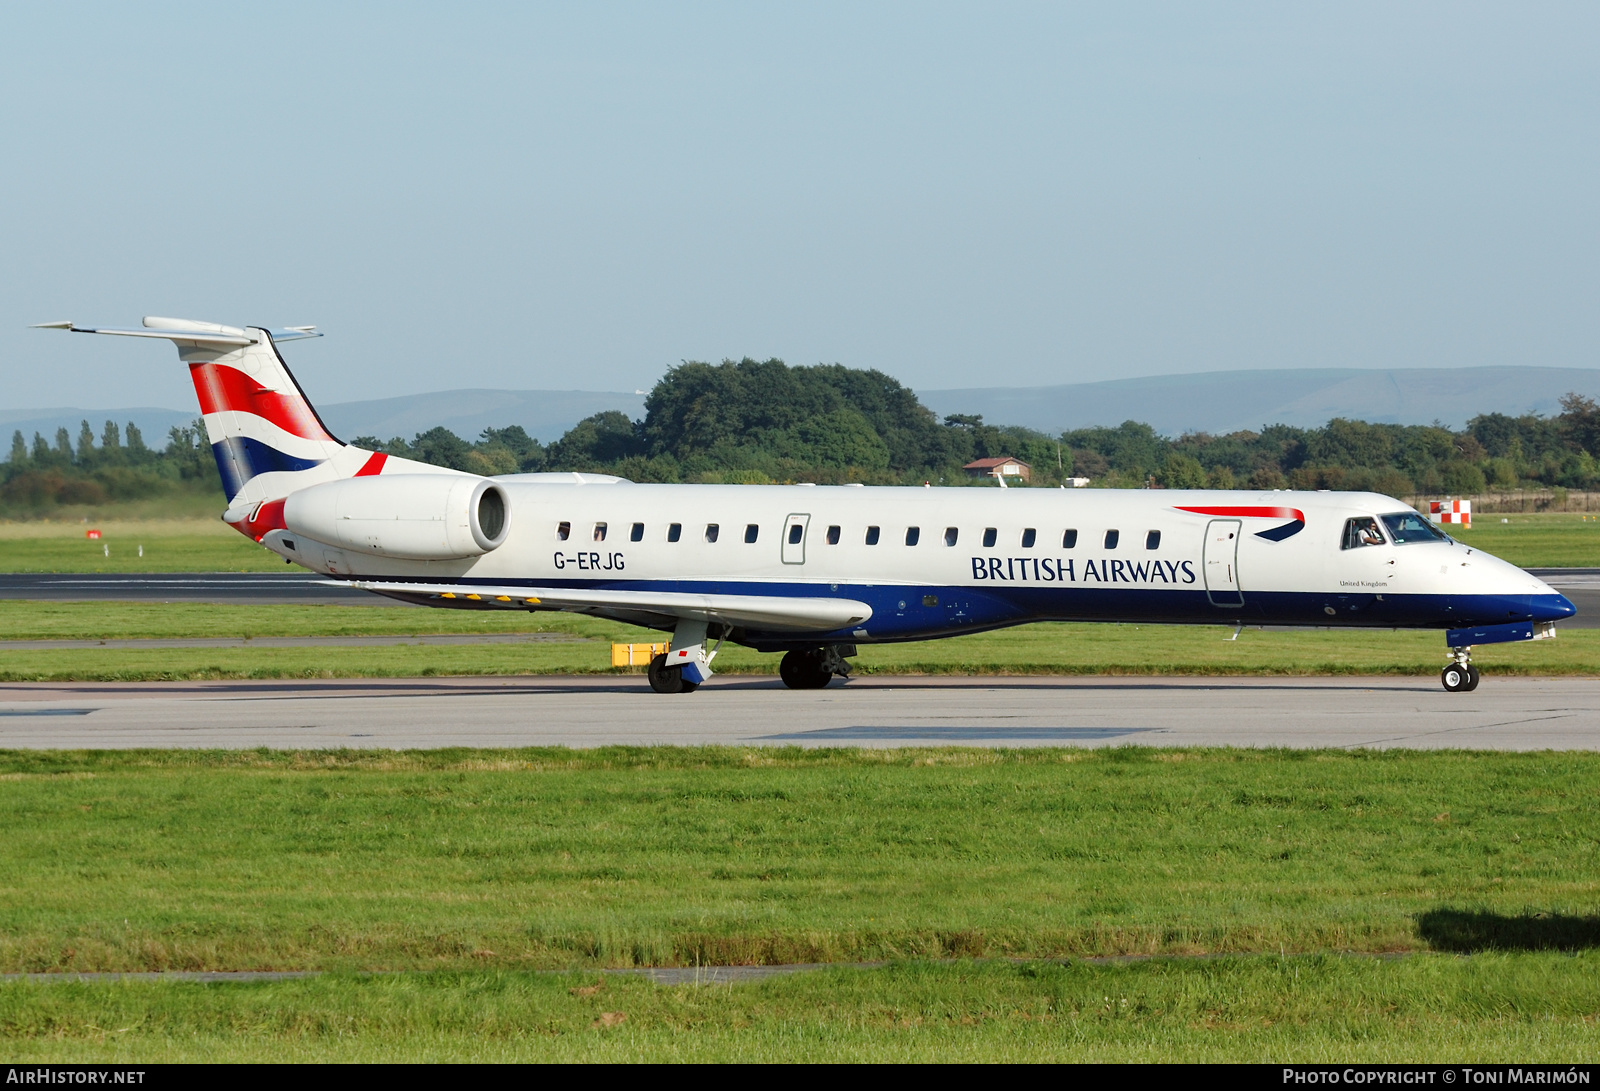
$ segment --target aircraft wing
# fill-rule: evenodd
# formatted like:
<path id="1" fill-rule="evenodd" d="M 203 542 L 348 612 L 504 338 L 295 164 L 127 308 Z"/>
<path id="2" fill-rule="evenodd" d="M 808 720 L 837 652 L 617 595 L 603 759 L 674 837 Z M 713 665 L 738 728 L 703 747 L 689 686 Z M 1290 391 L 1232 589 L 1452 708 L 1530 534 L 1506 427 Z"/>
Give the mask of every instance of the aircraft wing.
<path id="1" fill-rule="evenodd" d="M 858 625 L 872 617 L 871 607 L 857 600 L 832 597 L 792 597 L 653 591 L 637 591 L 467 584 L 457 585 L 395 581 L 354 580 L 352 586 L 377 593 L 420 600 L 453 599 L 562 610 L 586 610 L 616 614 L 647 615 L 778 630 L 827 632 Z"/>

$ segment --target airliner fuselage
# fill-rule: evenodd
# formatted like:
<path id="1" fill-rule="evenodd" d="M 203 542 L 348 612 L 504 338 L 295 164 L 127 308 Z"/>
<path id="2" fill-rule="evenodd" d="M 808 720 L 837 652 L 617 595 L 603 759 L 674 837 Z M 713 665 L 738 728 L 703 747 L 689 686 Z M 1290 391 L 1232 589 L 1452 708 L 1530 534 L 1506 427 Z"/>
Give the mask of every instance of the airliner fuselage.
<path id="1" fill-rule="evenodd" d="M 292 563 L 379 593 L 444 608 L 572 610 L 672 631 L 671 647 L 650 664 L 650 684 L 660 692 L 688 692 L 706 680 L 723 640 L 785 653 L 780 673 L 793 688 L 815 688 L 844 673 L 859 643 L 932 639 L 1034 621 L 1218 622 L 1444 629 L 1450 660 L 1440 676 L 1447 690 L 1473 689 L 1472 645 L 1553 636 L 1553 623 L 1576 612 L 1568 599 L 1513 565 L 1452 540 L 1398 499 L 1371 493 L 682 485 L 639 485 L 602 475 L 544 474 L 480 477 L 345 445 L 328 432 L 282 360 L 276 342 L 318 335 L 311 326 L 275 330 L 148 317 L 138 328 L 50 327 L 173 341 L 190 371 L 229 502 L 223 520 Z"/>

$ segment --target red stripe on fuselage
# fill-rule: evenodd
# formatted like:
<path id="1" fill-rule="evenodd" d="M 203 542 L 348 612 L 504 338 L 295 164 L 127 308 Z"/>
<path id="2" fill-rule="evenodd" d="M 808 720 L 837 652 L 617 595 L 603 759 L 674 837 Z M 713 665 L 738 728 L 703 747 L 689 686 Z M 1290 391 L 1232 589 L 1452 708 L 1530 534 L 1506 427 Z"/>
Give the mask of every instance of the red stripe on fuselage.
<path id="1" fill-rule="evenodd" d="M 313 440 L 332 441 L 303 397 L 268 390 L 238 369 L 214 363 L 191 365 L 191 375 L 204 414 L 231 411 L 257 415 L 295 436 Z"/>
<path id="2" fill-rule="evenodd" d="M 366 462 L 356 472 L 354 476 L 375 476 L 380 474 L 388 457 L 386 453 L 378 452 L 372 454 Z"/>
<path id="3" fill-rule="evenodd" d="M 1273 506 L 1208 506 L 1206 507 L 1178 507 L 1177 510 L 1220 517 L 1251 517 L 1289 519 L 1304 523 L 1305 519 L 1303 511 L 1289 507 Z"/>

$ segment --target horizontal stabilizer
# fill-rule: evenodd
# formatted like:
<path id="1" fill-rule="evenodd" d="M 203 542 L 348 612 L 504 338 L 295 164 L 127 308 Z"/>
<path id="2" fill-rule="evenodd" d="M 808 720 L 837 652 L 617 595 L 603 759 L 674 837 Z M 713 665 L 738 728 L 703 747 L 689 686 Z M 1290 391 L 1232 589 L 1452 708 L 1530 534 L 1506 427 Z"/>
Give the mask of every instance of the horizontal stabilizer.
<path id="1" fill-rule="evenodd" d="M 861 624 L 871 617 L 872 609 L 861 601 L 828 597 L 789 597 L 543 587 L 427 584 L 396 581 L 353 581 L 353 587 L 380 593 L 432 599 L 462 599 L 561 609 L 589 609 L 662 615 L 668 617 L 778 630 L 827 632 Z"/>
<path id="2" fill-rule="evenodd" d="M 192 320 L 150 316 L 143 319 L 142 327 L 80 327 L 70 320 L 37 324 L 30 328 L 59 329 L 75 332 L 162 339 L 191 344 L 237 348 L 259 343 L 260 337 L 243 328 Z M 282 342 L 323 336 L 313 325 L 267 330 L 274 342 Z"/>

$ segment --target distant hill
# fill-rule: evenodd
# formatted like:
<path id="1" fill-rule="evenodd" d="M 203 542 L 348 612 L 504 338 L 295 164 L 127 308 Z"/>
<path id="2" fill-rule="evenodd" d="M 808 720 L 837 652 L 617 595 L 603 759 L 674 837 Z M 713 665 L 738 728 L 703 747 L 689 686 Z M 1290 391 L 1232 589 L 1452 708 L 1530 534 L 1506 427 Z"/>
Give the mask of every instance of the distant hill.
<path id="1" fill-rule="evenodd" d="M 323 420 L 336 436 L 346 441 L 363 434 L 386 440 L 395 437 L 408 438 L 440 424 L 465 439 L 475 440 L 485 428 L 521 425 L 533 437 L 549 444 L 582 419 L 607 410 L 620 410 L 635 419 L 644 417 L 644 394 L 611 392 L 467 389 L 358 402 L 339 403 L 318 407 Z"/>
<path id="2" fill-rule="evenodd" d="M 1130 419 L 1150 424 L 1160 433 L 1175 435 L 1190 431 L 1221 433 L 1276 424 L 1319 426 L 1336 416 L 1378 423 L 1427 424 L 1437 420 L 1456 429 L 1483 412 L 1557 414 L 1559 397 L 1571 390 L 1600 399 L 1600 369 L 1517 367 L 1425 369 L 1286 369 L 1198 373 L 1040 387 L 994 387 L 918 391 L 922 402 L 940 414 L 981 414 L 988 423 L 1031 427 L 1047 433 L 1095 425 L 1114 425 Z"/>
<path id="3" fill-rule="evenodd" d="M 997 425 L 1021 425 L 1049 433 L 1098 424 L 1115 425 L 1132 418 L 1173 436 L 1190 431 L 1226 432 L 1278 423 L 1313 427 L 1339 416 L 1383 423 L 1424 424 L 1437 420 L 1456 429 L 1481 412 L 1557 414 L 1559 397 L 1571 390 L 1600 399 L 1600 369 L 1517 367 L 1422 369 L 1291 369 L 1215 372 L 1036 387 L 993 387 L 919 391 L 919 399 L 938 414 L 975 413 Z M 551 443 L 584 417 L 612 408 L 642 419 L 644 394 L 614 392 L 466 389 L 318 406 L 327 425 L 341 440 L 367 434 L 385 440 L 442 425 L 473 441 L 486 428 L 520 424 L 535 438 Z M 29 442 L 35 430 L 50 438 L 63 425 L 76 440 L 80 421 L 87 418 L 98 436 L 105 420 L 135 421 L 153 446 L 163 445 L 168 428 L 192 420 L 198 409 L 141 408 L 104 410 L 67 408 L 0 411 L 0 430 L 22 429 Z"/>
<path id="4" fill-rule="evenodd" d="M 157 448 L 164 447 L 169 429 L 174 425 L 185 426 L 200 414 L 198 409 L 180 410 L 150 407 L 111 409 L 45 408 L 0 410 L 0 438 L 8 451 L 11 432 L 20 429 L 30 446 L 36 431 L 53 444 L 57 428 L 66 427 L 75 445 L 82 421 L 87 418 L 97 438 L 101 435 L 105 420 L 114 420 L 121 430 L 130 420 L 139 427 L 147 445 Z"/>
<path id="5" fill-rule="evenodd" d="M 334 435 L 346 441 L 363 434 L 386 440 L 399 436 L 408 439 L 420 432 L 442 424 L 466 440 L 475 440 L 485 428 L 520 424 L 534 437 L 550 443 L 583 418 L 612 408 L 636 418 L 643 417 L 644 394 L 609 392 L 476 389 L 451 391 L 317 406 L 321 416 Z M 107 418 L 123 427 L 130 420 L 138 425 L 150 446 L 161 447 L 171 426 L 187 424 L 200 414 L 197 407 L 183 410 L 141 407 L 112 409 L 53 408 L 0 411 L 0 439 L 9 440 L 10 431 L 20 428 L 30 444 L 35 430 L 52 441 L 57 428 L 66 426 L 75 443 L 82 420 L 87 419 L 98 437 Z"/>

